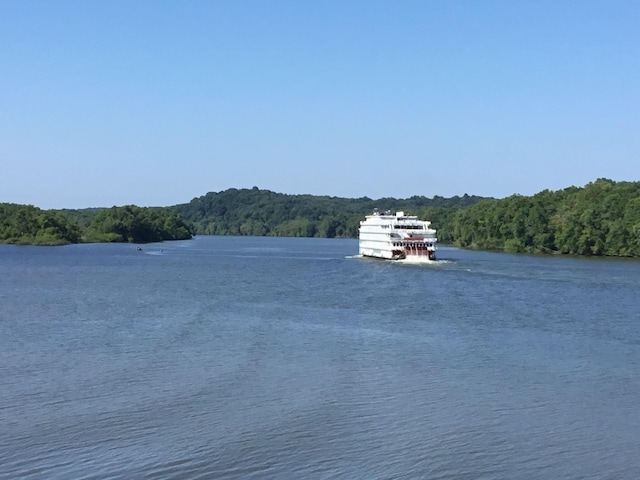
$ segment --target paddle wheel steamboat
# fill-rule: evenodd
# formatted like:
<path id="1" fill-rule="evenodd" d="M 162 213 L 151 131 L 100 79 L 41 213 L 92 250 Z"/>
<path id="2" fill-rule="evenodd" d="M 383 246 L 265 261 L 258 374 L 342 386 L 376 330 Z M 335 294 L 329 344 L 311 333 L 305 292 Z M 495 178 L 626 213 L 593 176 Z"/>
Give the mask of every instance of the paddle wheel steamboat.
<path id="1" fill-rule="evenodd" d="M 391 213 L 387 211 L 383 214 L 376 212 L 366 216 L 365 220 L 360 222 L 359 235 L 359 255 L 392 260 L 425 261 L 434 261 L 436 257 L 436 230 L 430 227 L 431 222 L 419 220 L 417 216 L 407 215 L 402 212 Z"/>

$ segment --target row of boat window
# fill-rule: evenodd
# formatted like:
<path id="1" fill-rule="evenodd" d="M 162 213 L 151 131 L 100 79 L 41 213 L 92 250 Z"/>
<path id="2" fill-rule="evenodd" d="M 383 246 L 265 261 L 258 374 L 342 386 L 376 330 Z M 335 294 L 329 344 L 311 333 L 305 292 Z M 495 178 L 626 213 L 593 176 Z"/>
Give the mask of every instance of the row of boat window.
<path id="1" fill-rule="evenodd" d="M 424 226 L 420 225 L 408 225 L 404 224 L 404 225 L 397 224 L 392 226 L 394 229 L 407 230 L 422 230 Z M 392 225 L 381 225 L 379 226 L 385 229 L 392 227 L 390 226 Z"/>
<path id="2" fill-rule="evenodd" d="M 397 242 L 393 242 L 393 246 L 398 247 L 408 246 L 410 247 L 414 246 L 421 247 L 431 247 L 434 245 L 431 243 L 421 243 L 413 242 L 409 243 Z"/>

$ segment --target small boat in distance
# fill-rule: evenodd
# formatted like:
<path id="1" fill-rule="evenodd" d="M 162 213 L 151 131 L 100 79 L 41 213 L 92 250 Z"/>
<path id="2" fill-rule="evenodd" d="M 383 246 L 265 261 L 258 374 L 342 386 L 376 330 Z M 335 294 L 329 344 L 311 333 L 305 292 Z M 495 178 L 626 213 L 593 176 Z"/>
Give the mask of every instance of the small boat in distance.
<path id="1" fill-rule="evenodd" d="M 365 221 L 360 221 L 359 236 L 359 255 L 392 260 L 425 261 L 434 261 L 436 249 L 436 230 L 430 227 L 431 222 L 419 220 L 417 216 L 407 215 L 402 212 L 392 213 L 388 211 L 383 214 L 376 212 L 366 216 Z"/>

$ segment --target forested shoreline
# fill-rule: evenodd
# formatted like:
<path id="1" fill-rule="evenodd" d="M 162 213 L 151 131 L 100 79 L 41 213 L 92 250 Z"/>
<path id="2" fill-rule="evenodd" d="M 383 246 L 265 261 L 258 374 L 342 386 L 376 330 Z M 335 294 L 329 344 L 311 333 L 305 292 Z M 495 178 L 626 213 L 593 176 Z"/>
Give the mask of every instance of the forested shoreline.
<path id="1" fill-rule="evenodd" d="M 355 199 L 325 196 L 301 195 L 289 195 L 255 188 L 249 189 L 230 189 L 220 192 L 210 192 L 187 203 L 175 206 L 176 211 L 184 218 L 193 223 L 198 234 L 337 238 L 356 238 L 358 234 L 359 222 L 374 209 L 420 213 L 428 209 L 442 209 L 447 212 L 472 205 L 484 199 L 480 197 L 465 195 L 461 197 L 456 196 L 451 198 L 415 196 L 406 199 L 384 198 L 376 200 L 365 197 Z"/>
<path id="2" fill-rule="evenodd" d="M 190 238 L 195 234 L 340 238 L 357 238 L 360 219 L 375 209 L 406 212 L 431 221 L 441 243 L 467 248 L 513 252 L 606 256 L 640 257 L 640 182 L 617 182 L 606 179 L 599 179 L 583 187 L 570 187 L 556 191 L 545 190 L 532 196 L 513 195 L 502 199 L 486 198 L 466 195 L 452 198 L 415 196 L 406 199 L 384 198 L 375 200 L 365 197 L 353 199 L 327 196 L 291 195 L 253 188 L 210 192 L 187 203 L 168 207 L 139 207 L 132 205 L 120 207 L 74 210 L 44 210 L 28 205 L 0 204 L 0 243 L 55 245 L 84 242 L 132 242 L 139 243 Z"/>
<path id="3" fill-rule="evenodd" d="M 194 233 L 193 225 L 184 221 L 176 211 L 170 208 L 151 208 L 132 205 L 100 209 L 68 210 L 42 210 L 34 206 L 4 203 L 0 203 L 0 243 L 24 245 L 47 245 L 52 246 L 79 243 L 116 242 L 144 243 L 168 240 L 191 239 Z"/>
<path id="4" fill-rule="evenodd" d="M 557 191 L 545 190 L 529 197 L 517 195 L 498 200 L 485 200 L 457 212 L 447 227 L 455 244 L 462 247 L 502 250 L 512 252 L 567 254 L 587 256 L 611 256 L 640 257 L 640 182 L 616 182 L 606 179 L 599 179 L 582 188 L 572 187 Z"/>

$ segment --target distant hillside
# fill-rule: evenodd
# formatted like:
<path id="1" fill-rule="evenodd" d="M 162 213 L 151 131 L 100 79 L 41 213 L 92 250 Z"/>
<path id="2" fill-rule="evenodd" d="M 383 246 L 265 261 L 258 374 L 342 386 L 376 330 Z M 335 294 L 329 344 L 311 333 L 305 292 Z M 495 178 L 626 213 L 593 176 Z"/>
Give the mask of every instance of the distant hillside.
<path id="1" fill-rule="evenodd" d="M 591 256 L 617 256 L 640 257 L 640 182 L 617 182 L 606 179 L 599 179 L 582 188 L 571 187 L 555 192 L 545 190 L 530 197 L 515 195 L 501 200 L 484 200 L 456 213 L 446 228 L 450 229 L 455 243 L 460 246 L 482 249 L 496 249 L 512 252 L 555 253 Z"/>
<path id="2" fill-rule="evenodd" d="M 467 195 L 451 198 L 414 196 L 406 199 L 384 198 L 373 200 L 366 197 L 354 199 L 323 196 L 281 194 L 259 189 L 231 189 L 217 193 L 211 192 L 188 203 L 173 207 L 186 219 L 194 223 L 197 233 L 225 235 L 260 235 L 308 237 L 357 237 L 360 219 L 375 209 L 396 211 L 401 210 L 432 222 L 440 242 L 468 248 L 534 253 L 554 253 L 590 256 L 617 256 L 640 257 L 640 183 L 599 179 L 582 188 L 573 186 L 554 192 L 546 190 L 532 196 L 515 195 L 500 200 Z"/>
<path id="3" fill-rule="evenodd" d="M 409 213 L 418 214 L 427 209 L 457 209 L 473 205 L 484 198 L 469 196 L 446 198 L 436 196 L 431 199 L 421 196 L 414 196 L 407 199 L 383 198 L 375 200 L 366 197 L 354 199 L 324 196 L 281 194 L 255 187 L 251 189 L 230 189 L 220 192 L 211 192 L 188 203 L 172 207 L 182 216 L 193 223 L 200 234 L 233 235 L 314 237 L 332 238 L 337 237 L 357 237 L 360 220 L 376 208 L 380 210 L 403 210 Z"/>
<path id="4" fill-rule="evenodd" d="M 375 200 L 365 197 L 353 199 L 326 196 L 290 195 L 257 189 L 230 189 L 220 192 L 210 192 L 187 203 L 163 208 L 143 208 L 132 205 L 107 209 L 61 210 L 41 210 L 33 206 L 0 204 L 0 243 L 41 244 L 54 245 L 67 243 L 116 241 L 143 242 L 189 238 L 194 234 L 312 237 L 335 238 L 357 238 L 360 219 L 375 209 L 406 212 L 431 221 L 440 242 L 462 247 L 513 252 L 570 254 L 588 256 L 615 256 L 640 257 L 640 182 L 617 182 L 606 179 L 599 179 L 581 188 L 573 186 L 559 191 L 544 190 L 533 196 L 514 195 L 503 199 L 496 199 L 465 195 L 453 198 L 414 196 L 406 199 L 384 198 Z"/>

